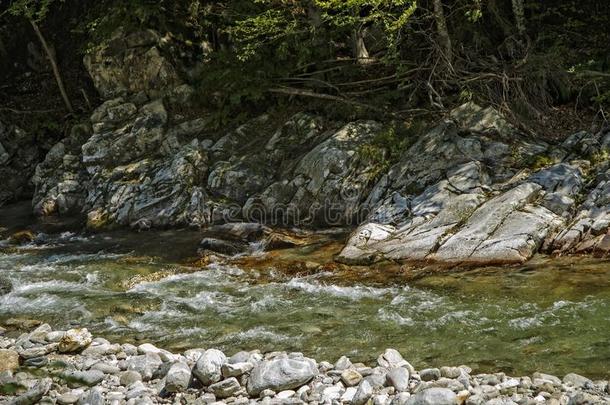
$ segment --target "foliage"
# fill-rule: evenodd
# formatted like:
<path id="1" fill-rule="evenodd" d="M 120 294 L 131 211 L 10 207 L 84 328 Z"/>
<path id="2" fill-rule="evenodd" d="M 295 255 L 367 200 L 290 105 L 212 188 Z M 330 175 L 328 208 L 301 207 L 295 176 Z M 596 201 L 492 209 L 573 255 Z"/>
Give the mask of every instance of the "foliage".
<path id="1" fill-rule="evenodd" d="M 553 104 L 577 100 L 580 106 L 608 110 L 610 95 L 609 68 L 610 19 L 606 0 L 524 0 L 525 36 L 518 31 L 511 0 L 443 0 L 444 13 L 454 50 L 452 58 L 446 62 L 439 41 L 432 0 L 129 0 L 10 0 L 9 14 L 30 17 L 40 22 L 55 9 L 61 9 L 58 19 L 78 8 L 77 23 L 64 27 L 86 38 L 85 51 L 108 40 L 119 27 L 127 31 L 153 27 L 182 46 L 193 50 L 191 63 L 204 65 L 195 81 L 203 103 L 219 110 L 219 125 L 242 111 L 259 111 L 280 103 L 300 100 L 312 109 L 318 109 L 347 118 L 388 116 L 392 119 L 445 111 L 454 104 L 468 100 L 494 105 L 505 112 L 537 119 Z M 359 47 L 365 49 L 366 61 L 355 49 Z"/>
<path id="2" fill-rule="evenodd" d="M 12 0 L 8 8 L 9 13 L 15 16 L 23 16 L 34 21 L 39 22 L 43 20 L 49 12 L 52 5 L 57 2 L 62 2 L 65 0 Z"/>

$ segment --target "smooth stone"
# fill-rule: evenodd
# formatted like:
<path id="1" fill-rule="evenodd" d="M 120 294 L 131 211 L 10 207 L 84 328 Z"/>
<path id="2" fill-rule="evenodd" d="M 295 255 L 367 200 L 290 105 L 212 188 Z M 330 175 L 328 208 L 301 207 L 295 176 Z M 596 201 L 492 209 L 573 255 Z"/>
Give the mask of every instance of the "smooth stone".
<path id="1" fill-rule="evenodd" d="M 368 381 L 370 385 L 374 388 L 381 388 L 385 386 L 387 379 L 387 369 L 378 367 L 373 370 L 373 372 L 365 377 L 364 376 L 364 380 Z"/>
<path id="2" fill-rule="evenodd" d="M 0 349 L 0 373 L 7 371 L 13 371 L 19 368 L 19 355 L 16 351 L 7 349 Z"/>
<path id="3" fill-rule="evenodd" d="M 235 363 L 227 363 L 223 364 L 221 368 L 222 376 L 226 378 L 231 377 L 238 377 L 248 372 L 254 368 L 253 364 L 249 362 L 239 362 Z"/>
<path id="4" fill-rule="evenodd" d="M 28 338 L 31 342 L 39 344 L 44 344 L 48 343 L 46 338 L 48 333 L 52 331 L 52 330 L 51 326 L 45 323 L 39 326 L 33 331 L 30 333 Z"/>
<path id="5" fill-rule="evenodd" d="M 69 392 L 61 395 L 57 398 L 57 403 L 61 405 L 68 405 L 73 404 L 78 402 L 79 398 L 79 397 Z"/>
<path id="6" fill-rule="evenodd" d="M 102 388 L 98 387 L 94 387 L 87 393 L 83 394 L 79 400 L 79 402 L 88 405 L 105 405 Z"/>
<path id="7" fill-rule="evenodd" d="M 378 394 L 380 395 L 375 395 L 373 399 L 373 405 L 387 405 L 390 401 L 390 399 L 388 395 L 386 394 Z"/>
<path id="8" fill-rule="evenodd" d="M 10 402 L 11 405 L 32 405 L 40 402 L 43 397 L 47 394 L 51 387 L 53 382 L 50 378 L 46 378 L 37 382 L 33 387 L 23 394 L 19 396 Z"/>
<path id="9" fill-rule="evenodd" d="M 496 385 L 497 388 L 502 391 L 503 390 L 507 390 L 519 387 L 520 385 L 520 381 L 516 379 L 512 378 L 510 378 Z"/>
<path id="10" fill-rule="evenodd" d="M 562 385 L 562 381 L 557 377 L 553 375 L 537 372 L 533 373 L 533 378 L 551 382 L 552 384 L 556 386 L 560 386 Z"/>
<path id="11" fill-rule="evenodd" d="M 166 377 L 165 390 L 168 392 L 173 393 L 185 391 L 188 387 L 191 379 L 191 370 L 185 363 L 177 362 L 172 365 L 167 373 Z"/>
<path id="12" fill-rule="evenodd" d="M 353 399 L 357 391 L 357 387 L 348 387 L 339 399 L 341 403 L 352 402 Z"/>
<path id="13" fill-rule="evenodd" d="M 406 392 L 400 392 L 391 400 L 391 405 L 405 405 L 410 397 L 410 393 Z"/>
<path id="14" fill-rule="evenodd" d="M 348 357 L 344 356 L 341 356 L 334 365 L 334 369 L 339 370 L 345 370 L 351 367 L 352 363 Z"/>
<path id="15" fill-rule="evenodd" d="M 48 342 L 57 343 L 63 338 L 66 333 L 62 330 L 58 330 L 56 331 L 52 331 L 48 333 L 46 338 Z"/>
<path id="16" fill-rule="evenodd" d="M 235 377 L 230 377 L 230 378 L 217 382 L 209 386 L 210 391 L 218 398 L 222 399 L 231 397 L 238 393 L 241 389 L 239 382 Z"/>
<path id="17" fill-rule="evenodd" d="M 49 353 L 49 351 L 46 346 L 35 346 L 37 347 L 32 347 L 22 351 L 20 353 L 21 358 L 26 359 L 28 359 L 40 357 L 44 356 Z"/>
<path id="18" fill-rule="evenodd" d="M 285 390 L 280 392 L 276 395 L 277 400 L 278 399 L 287 399 L 292 397 L 296 395 L 296 392 L 293 390 Z"/>
<path id="19" fill-rule="evenodd" d="M 153 378 L 154 375 L 161 366 L 163 362 L 157 354 L 153 353 L 148 353 L 144 355 L 133 356 L 126 361 L 127 369 L 137 371 L 142 377 L 142 381 L 148 381 Z"/>
<path id="20" fill-rule="evenodd" d="M 419 374 L 422 381 L 435 381 L 441 378 L 441 373 L 439 369 L 437 368 L 429 368 L 427 369 L 421 370 Z"/>
<path id="21" fill-rule="evenodd" d="M 119 374 L 121 370 L 120 369 L 119 367 L 103 362 L 99 362 L 92 365 L 90 369 L 93 370 L 97 370 L 101 371 L 106 374 L 110 374 L 112 375 Z"/>
<path id="22" fill-rule="evenodd" d="M 266 389 L 262 391 L 261 391 L 259 395 L 260 398 L 270 397 L 274 397 L 276 395 L 276 391 L 270 389 Z"/>
<path id="23" fill-rule="evenodd" d="M 564 384 L 573 386 L 577 388 L 585 388 L 590 385 L 593 385 L 593 382 L 589 379 L 583 376 L 574 373 L 570 373 L 566 375 L 565 375 L 563 379 Z"/>
<path id="24" fill-rule="evenodd" d="M 71 371 L 66 371 L 61 374 L 61 377 L 70 384 L 77 385 L 82 385 L 91 387 L 96 385 L 101 382 L 104 378 L 105 374 L 98 370 L 91 370 L 83 371 L 73 370 Z"/>
<path id="25" fill-rule="evenodd" d="M 384 353 L 379 356 L 377 360 L 379 366 L 389 369 L 399 367 L 406 367 L 410 373 L 414 373 L 414 369 L 403 357 L 397 350 L 393 349 L 386 349 Z"/>
<path id="26" fill-rule="evenodd" d="M 196 363 L 193 373 L 204 385 L 210 385 L 221 380 L 222 374 L 222 365 L 227 362 L 227 358 L 222 351 L 215 349 L 208 349 L 199 358 Z"/>
<path id="27" fill-rule="evenodd" d="M 66 331 L 62 338 L 60 339 L 58 347 L 58 351 L 61 353 L 69 353 L 78 351 L 83 349 L 87 347 L 92 341 L 92 336 L 86 328 L 80 329 L 73 329 Z"/>
<path id="28" fill-rule="evenodd" d="M 26 367 L 30 367 L 39 368 L 43 367 L 49 363 L 49 361 L 47 357 L 42 356 L 40 357 L 31 358 L 24 360 L 23 365 Z"/>
<path id="29" fill-rule="evenodd" d="M 134 383 L 136 382 L 140 382 L 142 381 L 142 377 L 140 373 L 134 370 L 128 370 L 121 373 L 120 380 L 120 385 L 125 386 L 129 386 Z"/>
<path id="30" fill-rule="evenodd" d="M 363 405 L 368 402 L 368 400 L 372 397 L 373 393 L 373 388 L 367 380 L 363 380 L 359 385 L 356 391 L 352 400 L 352 405 Z"/>
<path id="31" fill-rule="evenodd" d="M 314 360 L 304 358 L 303 360 L 282 358 L 273 360 L 262 361 L 255 366 L 251 373 L 247 383 L 248 393 L 253 396 L 257 396 L 262 391 L 266 389 L 270 389 L 278 391 L 298 388 L 311 380 L 314 376 L 318 374 L 317 366 Z"/>
<path id="32" fill-rule="evenodd" d="M 357 371 L 353 369 L 345 369 L 341 374 L 341 380 L 346 386 L 350 387 L 358 385 L 363 378 L 363 376 Z"/>
<path id="33" fill-rule="evenodd" d="M 394 387 L 398 392 L 407 392 L 409 389 L 409 376 L 410 378 L 409 372 L 406 368 L 400 367 L 390 369 L 386 376 L 388 383 Z"/>
<path id="34" fill-rule="evenodd" d="M 457 397 L 455 393 L 451 390 L 446 388 L 429 388 L 419 392 L 408 399 L 406 403 L 408 405 L 455 405 L 457 401 Z"/>
<path id="35" fill-rule="evenodd" d="M 450 378 L 450 379 L 454 379 L 458 378 L 461 374 L 462 372 L 460 368 L 458 367 L 441 367 L 440 370 L 441 377 Z"/>

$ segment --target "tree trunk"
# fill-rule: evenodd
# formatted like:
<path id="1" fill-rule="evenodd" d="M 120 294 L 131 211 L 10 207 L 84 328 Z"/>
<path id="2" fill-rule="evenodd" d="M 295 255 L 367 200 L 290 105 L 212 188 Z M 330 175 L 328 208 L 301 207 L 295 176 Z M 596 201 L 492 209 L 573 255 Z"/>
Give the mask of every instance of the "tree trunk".
<path id="1" fill-rule="evenodd" d="M 365 44 L 364 40 L 363 29 L 358 29 L 353 32 L 352 37 L 353 56 L 359 64 L 367 64 L 371 62 L 370 56 Z"/>
<path id="2" fill-rule="evenodd" d="M 74 110 L 66 92 L 59 70 L 56 60 L 49 46 L 36 23 L 33 19 L 29 19 L 30 23 L 32 26 L 46 54 L 50 64 L 62 97 L 66 107 L 70 113 L 74 113 Z"/>
<path id="3" fill-rule="evenodd" d="M 436 23 L 437 31 L 440 41 L 444 51 L 445 56 L 449 64 L 451 64 L 452 58 L 452 46 L 451 39 L 448 32 L 445 16 L 443 8 L 442 0 L 433 0 L 434 11 L 434 15 Z"/>
<path id="4" fill-rule="evenodd" d="M 526 30 L 525 21 L 524 9 L 523 0 L 512 0 L 512 5 L 514 17 L 515 17 L 516 25 L 519 35 L 523 36 Z"/>

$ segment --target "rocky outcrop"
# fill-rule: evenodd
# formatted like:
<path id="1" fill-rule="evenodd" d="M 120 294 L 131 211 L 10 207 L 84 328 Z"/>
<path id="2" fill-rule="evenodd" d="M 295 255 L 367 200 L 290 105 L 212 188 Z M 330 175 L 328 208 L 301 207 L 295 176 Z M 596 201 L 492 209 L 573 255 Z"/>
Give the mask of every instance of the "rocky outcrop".
<path id="1" fill-rule="evenodd" d="M 210 130 L 206 115 L 188 118 L 172 112 L 188 102 L 192 89 L 182 83 L 161 50 L 163 41 L 152 31 L 116 37 L 108 46 L 87 57 L 85 62 L 100 93 L 109 99 L 94 111 L 88 123 L 75 127 L 69 137 L 54 146 L 36 171 L 34 209 L 38 215 L 84 212 L 91 228 L 128 226 L 139 229 L 184 226 L 202 227 L 233 222 L 260 222 L 272 227 L 310 227 L 357 226 L 337 260 L 360 265 L 382 260 L 457 263 L 521 263 L 539 252 L 609 252 L 609 161 L 610 135 L 579 132 L 555 147 L 531 138 L 508 123 L 496 110 L 466 103 L 421 135 L 388 168 L 376 140 L 384 125 L 374 121 L 336 122 L 303 112 L 287 117 L 265 114 L 221 135 Z M 202 243 L 203 250 L 232 254 L 244 251 L 250 240 L 209 235 Z M 156 54 L 150 66 L 137 59 Z"/>
<path id="2" fill-rule="evenodd" d="M 450 121 L 444 122 L 425 135 L 404 154 L 402 159 L 376 185 L 369 199 L 372 214 L 350 237 L 338 260 L 346 263 L 364 264 L 382 260 L 421 261 L 425 260 L 447 263 L 522 263 L 541 250 L 563 252 L 574 250 L 577 243 L 581 250 L 602 250 L 608 242 L 607 203 L 604 199 L 604 174 L 595 179 L 596 188 L 574 216 L 578 200 L 586 188 L 586 174 L 592 170 L 590 161 L 577 160 L 597 152 L 602 158 L 601 167 L 608 164 L 602 134 L 594 135 L 581 132 L 556 148 L 540 143 L 532 143 L 492 110 L 467 104 L 452 112 Z M 561 162 L 532 173 L 532 161 L 541 157 Z"/>

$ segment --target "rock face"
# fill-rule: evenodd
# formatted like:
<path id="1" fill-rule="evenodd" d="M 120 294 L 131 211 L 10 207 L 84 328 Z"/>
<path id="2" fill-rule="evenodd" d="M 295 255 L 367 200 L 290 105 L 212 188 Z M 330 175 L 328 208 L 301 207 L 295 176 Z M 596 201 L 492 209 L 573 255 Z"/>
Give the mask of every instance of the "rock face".
<path id="1" fill-rule="evenodd" d="M 376 185 L 369 199 L 372 214 L 350 237 L 338 260 L 347 263 L 364 264 L 382 260 L 429 261 L 448 263 L 522 263 L 541 250 L 550 251 L 604 250 L 610 241 L 606 235 L 608 228 L 607 184 L 603 173 L 596 181 L 597 185 L 574 217 L 576 201 L 583 192 L 585 172 L 600 169 L 590 167 L 589 162 L 574 160 L 558 163 L 537 172 L 528 168 L 527 161 L 548 154 L 564 160 L 580 144 L 576 141 L 553 148 L 544 144 L 531 144 L 495 112 L 468 104 L 451 113 L 452 120 L 443 123 L 425 135 L 406 152 L 401 162 L 397 163 Z M 428 157 L 430 162 L 427 166 L 422 156 Z M 600 167 L 608 166 L 607 158 Z M 597 134 L 598 144 L 603 134 Z"/>
<path id="2" fill-rule="evenodd" d="M 357 227 L 337 260 L 347 263 L 364 264 L 383 260 L 455 263 L 522 263 L 539 251 L 607 254 L 610 250 L 610 161 L 610 134 L 579 132 L 557 146 L 534 140 L 509 124 L 497 111 L 467 102 L 427 131 L 420 134 L 389 168 L 376 140 L 385 128 L 375 121 L 335 122 L 305 112 L 286 117 L 264 114 L 222 134 L 211 130 L 208 115 L 186 117 L 175 112 L 187 106 L 192 89 L 181 82 L 178 71 L 163 52 L 164 41 L 154 32 L 118 33 L 108 46 L 87 57 L 85 63 L 100 94 L 107 99 L 90 117 L 90 123 L 74 127 L 70 135 L 52 148 L 32 179 L 36 189 L 33 205 L 37 215 L 84 213 L 91 228 L 126 226 L 138 229 L 185 226 L 204 228 L 224 223 L 257 222 L 273 227 Z M 201 249 L 233 255 L 244 251 L 251 241 L 248 236 L 225 240 L 206 239 Z M 4 144 L 0 151 L 0 166 L 9 155 Z"/>

